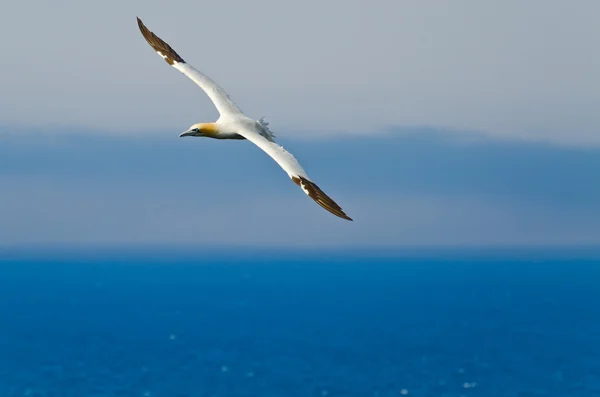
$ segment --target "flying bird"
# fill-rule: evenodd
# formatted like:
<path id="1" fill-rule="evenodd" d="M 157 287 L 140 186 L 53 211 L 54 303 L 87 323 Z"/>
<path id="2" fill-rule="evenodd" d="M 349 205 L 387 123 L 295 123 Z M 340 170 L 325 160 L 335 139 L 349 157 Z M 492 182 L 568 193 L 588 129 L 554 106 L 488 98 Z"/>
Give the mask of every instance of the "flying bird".
<path id="1" fill-rule="evenodd" d="M 270 156 L 306 194 L 326 210 L 341 218 L 352 221 L 350 217 L 345 214 L 341 207 L 328 196 L 310 179 L 305 171 L 292 154 L 276 143 L 274 134 L 270 130 L 267 122 L 263 119 L 255 120 L 246 116 L 223 89 L 211 79 L 187 63 L 165 42 L 147 28 L 139 18 L 137 18 L 139 28 L 143 36 L 153 49 L 170 65 L 185 75 L 197 84 L 208 96 L 214 104 L 220 115 L 216 122 L 194 124 L 186 131 L 178 136 L 183 137 L 189 136 L 222 139 L 249 140 Z"/>

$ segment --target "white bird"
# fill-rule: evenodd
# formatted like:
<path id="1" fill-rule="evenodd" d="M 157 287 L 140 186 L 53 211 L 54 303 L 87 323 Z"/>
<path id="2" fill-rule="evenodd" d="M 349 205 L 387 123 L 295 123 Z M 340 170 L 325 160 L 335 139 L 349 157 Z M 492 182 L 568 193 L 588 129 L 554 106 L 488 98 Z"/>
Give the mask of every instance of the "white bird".
<path id="1" fill-rule="evenodd" d="M 341 207 L 329 197 L 312 181 L 293 155 L 275 142 L 273 133 L 269 129 L 263 118 L 256 120 L 250 118 L 245 115 L 224 90 L 211 79 L 187 63 L 165 42 L 148 29 L 138 17 L 137 20 L 139 28 L 143 36 L 153 49 L 170 65 L 181 72 L 197 84 L 208 96 L 212 100 L 220 115 L 216 122 L 195 124 L 178 136 L 183 137 L 188 136 L 207 137 L 217 139 L 247 139 L 259 147 L 278 163 L 296 185 L 300 186 L 304 192 L 321 206 L 333 214 L 341 218 L 352 221 L 344 212 Z"/>

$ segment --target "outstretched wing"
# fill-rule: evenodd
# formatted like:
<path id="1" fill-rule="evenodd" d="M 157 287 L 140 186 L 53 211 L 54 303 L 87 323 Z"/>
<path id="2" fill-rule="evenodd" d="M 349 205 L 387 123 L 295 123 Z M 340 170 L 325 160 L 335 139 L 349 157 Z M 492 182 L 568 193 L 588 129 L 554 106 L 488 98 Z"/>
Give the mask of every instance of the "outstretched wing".
<path id="1" fill-rule="evenodd" d="M 258 132 L 248 128 L 242 128 L 238 133 L 259 147 L 278 163 L 283 170 L 287 173 L 294 183 L 301 187 L 305 193 L 322 207 L 333 214 L 341 218 L 351 221 L 353 220 L 345 214 L 341 207 L 328 196 L 313 182 L 308 177 L 306 173 L 295 157 L 280 145 L 273 141 L 268 140 Z"/>
<path id="2" fill-rule="evenodd" d="M 221 115 L 226 114 L 241 114 L 242 112 L 225 91 L 211 79 L 187 63 L 165 42 L 148 29 L 138 17 L 137 19 L 139 28 L 143 36 L 153 49 L 169 64 L 184 74 L 202 88 L 212 101 Z"/>

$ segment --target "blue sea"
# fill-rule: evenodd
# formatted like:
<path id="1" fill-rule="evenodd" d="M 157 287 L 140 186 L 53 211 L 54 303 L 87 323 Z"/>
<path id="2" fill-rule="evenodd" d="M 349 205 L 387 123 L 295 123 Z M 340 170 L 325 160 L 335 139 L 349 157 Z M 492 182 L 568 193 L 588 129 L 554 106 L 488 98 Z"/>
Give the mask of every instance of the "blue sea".
<path id="1" fill-rule="evenodd" d="M 600 255 L 597 251 L 489 250 L 423 250 L 392 252 L 368 251 L 236 250 L 168 249 L 5 250 L 0 252 L 0 397 L 26 396 L 35 397 L 230 397 L 355 396 L 360 397 L 543 396 L 600 396 Z"/>

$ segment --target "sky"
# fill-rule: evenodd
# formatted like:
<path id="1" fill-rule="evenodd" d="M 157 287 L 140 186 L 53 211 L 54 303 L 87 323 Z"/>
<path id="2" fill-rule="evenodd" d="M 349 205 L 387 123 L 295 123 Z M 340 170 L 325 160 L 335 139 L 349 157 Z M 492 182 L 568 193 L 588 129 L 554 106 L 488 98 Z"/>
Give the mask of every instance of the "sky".
<path id="1" fill-rule="evenodd" d="M 102 128 L 118 132 L 185 128 L 197 121 L 212 121 L 218 115 L 204 94 L 183 76 L 160 59 L 140 36 L 135 19 L 137 15 L 185 59 L 222 85 L 244 111 L 256 118 L 265 116 L 284 131 L 303 132 L 375 133 L 394 126 L 427 126 L 496 135 L 501 137 L 559 141 L 568 144 L 600 144 L 598 104 L 600 100 L 600 51 L 600 26 L 597 22 L 600 6 L 596 0 L 509 0 L 505 1 L 455 0 L 402 1 L 312 0 L 292 3 L 273 0 L 239 1 L 108 1 L 97 3 L 34 0 L 10 3 L 0 15 L 0 34 L 7 39 L 3 47 L 6 58 L 0 73 L 0 118 L 4 123 Z"/>
<path id="2" fill-rule="evenodd" d="M 0 15 L 5 61 L 0 66 L 0 245 L 57 244 L 222 244 L 275 246 L 582 245 L 600 245 L 600 132 L 599 23 L 600 4 L 596 1 L 370 1 L 338 0 L 289 3 L 270 0 L 201 2 L 186 0 L 85 3 L 59 0 L 51 2 L 12 2 Z M 193 123 L 217 119 L 217 111 L 200 89 L 158 57 L 139 34 L 136 15 L 190 63 L 220 83 L 249 117 L 266 117 L 281 143 L 297 157 L 314 181 L 356 221 L 349 223 L 333 217 L 305 196 L 271 159 L 248 142 L 218 142 L 195 138 L 176 138 Z"/>

